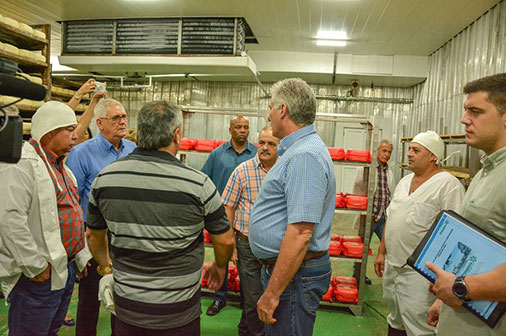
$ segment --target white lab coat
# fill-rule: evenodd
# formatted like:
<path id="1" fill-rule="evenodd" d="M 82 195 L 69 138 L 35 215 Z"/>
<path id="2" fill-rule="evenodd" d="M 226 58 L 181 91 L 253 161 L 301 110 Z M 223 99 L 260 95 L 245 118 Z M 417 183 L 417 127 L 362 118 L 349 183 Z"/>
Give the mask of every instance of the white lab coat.
<path id="1" fill-rule="evenodd" d="M 45 164 L 30 143 L 24 143 L 21 160 L 16 164 L 0 163 L 0 231 L 0 277 L 3 293 L 7 298 L 19 279 L 22 273 L 29 279 L 39 274 L 47 267 L 47 263 L 51 264 L 51 290 L 58 290 L 64 288 L 67 280 L 67 255 L 61 239 L 55 188 Z M 76 255 L 75 261 L 77 268 L 81 271 L 92 256 L 87 246 Z M 66 171 L 76 184 L 75 177 L 69 169 L 65 167 Z"/>

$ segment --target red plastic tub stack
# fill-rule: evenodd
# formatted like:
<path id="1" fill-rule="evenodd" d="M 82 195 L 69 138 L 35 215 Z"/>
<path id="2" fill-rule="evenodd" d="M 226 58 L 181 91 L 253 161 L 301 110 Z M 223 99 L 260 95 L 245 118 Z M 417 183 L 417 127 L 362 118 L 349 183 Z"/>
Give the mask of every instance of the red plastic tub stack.
<path id="1" fill-rule="evenodd" d="M 328 249 L 329 255 L 333 256 L 337 256 L 341 255 L 342 251 L 342 247 L 341 242 L 337 241 L 338 242 L 333 242 L 331 241 Z"/>
<path id="2" fill-rule="evenodd" d="M 346 207 L 347 208 L 352 209 L 365 210 L 367 209 L 368 199 L 366 195 L 358 194 L 347 194 L 344 196 L 344 200 Z"/>
<path id="3" fill-rule="evenodd" d="M 228 286 L 229 290 L 237 292 L 239 292 L 240 288 L 240 280 L 238 276 L 238 271 L 236 265 L 230 264 L 228 266 Z"/>
<path id="4" fill-rule="evenodd" d="M 372 158 L 372 157 L 369 150 L 349 150 L 346 152 L 345 159 L 348 161 L 369 162 L 371 162 Z"/>
<path id="5" fill-rule="evenodd" d="M 181 140 L 180 149 L 183 150 L 194 150 L 198 140 L 193 138 L 182 138 Z"/>
<path id="6" fill-rule="evenodd" d="M 358 301 L 358 289 L 355 287 L 348 285 L 339 285 L 339 284 L 334 287 L 334 295 L 337 301 L 349 303 L 357 303 Z"/>
<path id="7" fill-rule="evenodd" d="M 212 242 L 211 239 L 210 235 L 208 231 L 204 229 L 204 243 L 210 243 Z"/>
<path id="8" fill-rule="evenodd" d="M 343 193 L 340 192 L 336 194 L 336 208 L 344 208 L 346 207 L 345 196 Z"/>
<path id="9" fill-rule="evenodd" d="M 345 160 L 345 152 L 343 148 L 337 148 L 329 147 L 327 148 L 330 154 L 332 160 L 336 161 L 337 160 Z"/>
<path id="10" fill-rule="evenodd" d="M 362 256 L 364 245 L 363 243 L 355 242 L 344 242 L 342 245 L 342 251 L 343 255 L 350 257 L 359 258 L 363 257 Z"/>
<path id="11" fill-rule="evenodd" d="M 195 146 L 195 150 L 200 151 L 207 152 L 211 152 L 215 147 L 215 140 L 202 139 L 198 139 L 196 144 Z"/>
<path id="12" fill-rule="evenodd" d="M 212 264 L 209 262 L 204 262 L 203 267 L 201 281 L 201 287 L 206 287 L 208 282 L 208 278 L 204 278 L 204 277 L 207 267 L 208 267 Z"/>

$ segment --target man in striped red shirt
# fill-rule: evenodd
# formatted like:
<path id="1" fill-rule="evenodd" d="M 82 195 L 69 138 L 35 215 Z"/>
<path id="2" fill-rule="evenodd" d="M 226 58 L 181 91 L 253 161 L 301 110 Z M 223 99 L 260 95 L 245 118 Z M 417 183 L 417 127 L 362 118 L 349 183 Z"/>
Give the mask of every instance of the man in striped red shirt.
<path id="1" fill-rule="evenodd" d="M 76 139 L 75 129 L 77 124 L 75 115 L 71 108 L 60 102 L 47 102 L 39 108 L 32 118 L 31 140 L 24 143 L 21 160 L 16 164 L 0 164 L 0 192 L 3 196 L 0 200 L 0 242 L 2 246 L 0 250 L 0 277 L 2 281 L 2 289 L 10 305 L 8 318 L 9 334 L 16 335 L 56 335 L 63 322 L 73 291 L 76 273 L 86 272 L 85 266 L 91 255 L 85 244 L 85 234 L 83 222 L 83 214 L 79 204 L 76 181 L 73 175 L 63 162 L 64 155 L 69 152 Z"/>

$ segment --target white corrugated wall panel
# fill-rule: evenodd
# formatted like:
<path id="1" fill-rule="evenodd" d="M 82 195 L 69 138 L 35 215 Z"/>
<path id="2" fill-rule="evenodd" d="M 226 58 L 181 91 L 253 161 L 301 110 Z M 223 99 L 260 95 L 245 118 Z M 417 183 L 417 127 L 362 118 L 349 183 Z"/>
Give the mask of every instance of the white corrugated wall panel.
<path id="1" fill-rule="evenodd" d="M 393 118 L 398 122 L 397 127 L 405 129 L 405 136 L 415 136 L 419 131 L 433 130 L 443 133 L 463 133 L 463 127 L 460 122 L 463 112 L 463 104 L 465 97 L 462 91 L 467 82 L 489 75 L 506 72 L 506 1 L 502 1 L 429 57 L 429 71 L 427 80 L 423 83 L 414 87 L 414 103 L 411 115 L 407 118 Z M 463 150 L 462 146 L 450 146 L 449 152 L 458 149 Z M 457 157 L 449 164 L 457 164 L 463 159 Z"/>

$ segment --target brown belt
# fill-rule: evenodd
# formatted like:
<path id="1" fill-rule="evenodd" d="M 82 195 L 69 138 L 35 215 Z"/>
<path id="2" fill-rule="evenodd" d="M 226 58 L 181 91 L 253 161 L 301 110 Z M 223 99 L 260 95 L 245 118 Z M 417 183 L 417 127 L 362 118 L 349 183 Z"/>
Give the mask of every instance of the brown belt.
<path id="1" fill-rule="evenodd" d="M 326 254 L 328 252 L 326 251 L 318 251 L 314 252 L 312 251 L 308 251 L 305 255 L 303 261 L 306 261 L 314 259 L 322 256 Z M 265 266 L 272 266 L 276 264 L 277 258 L 271 258 L 269 259 L 259 259 L 260 263 Z"/>
<path id="2" fill-rule="evenodd" d="M 234 229 L 236 236 L 238 236 L 248 241 L 248 236 L 245 235 L 238 230 L 236 229 Z"/>

